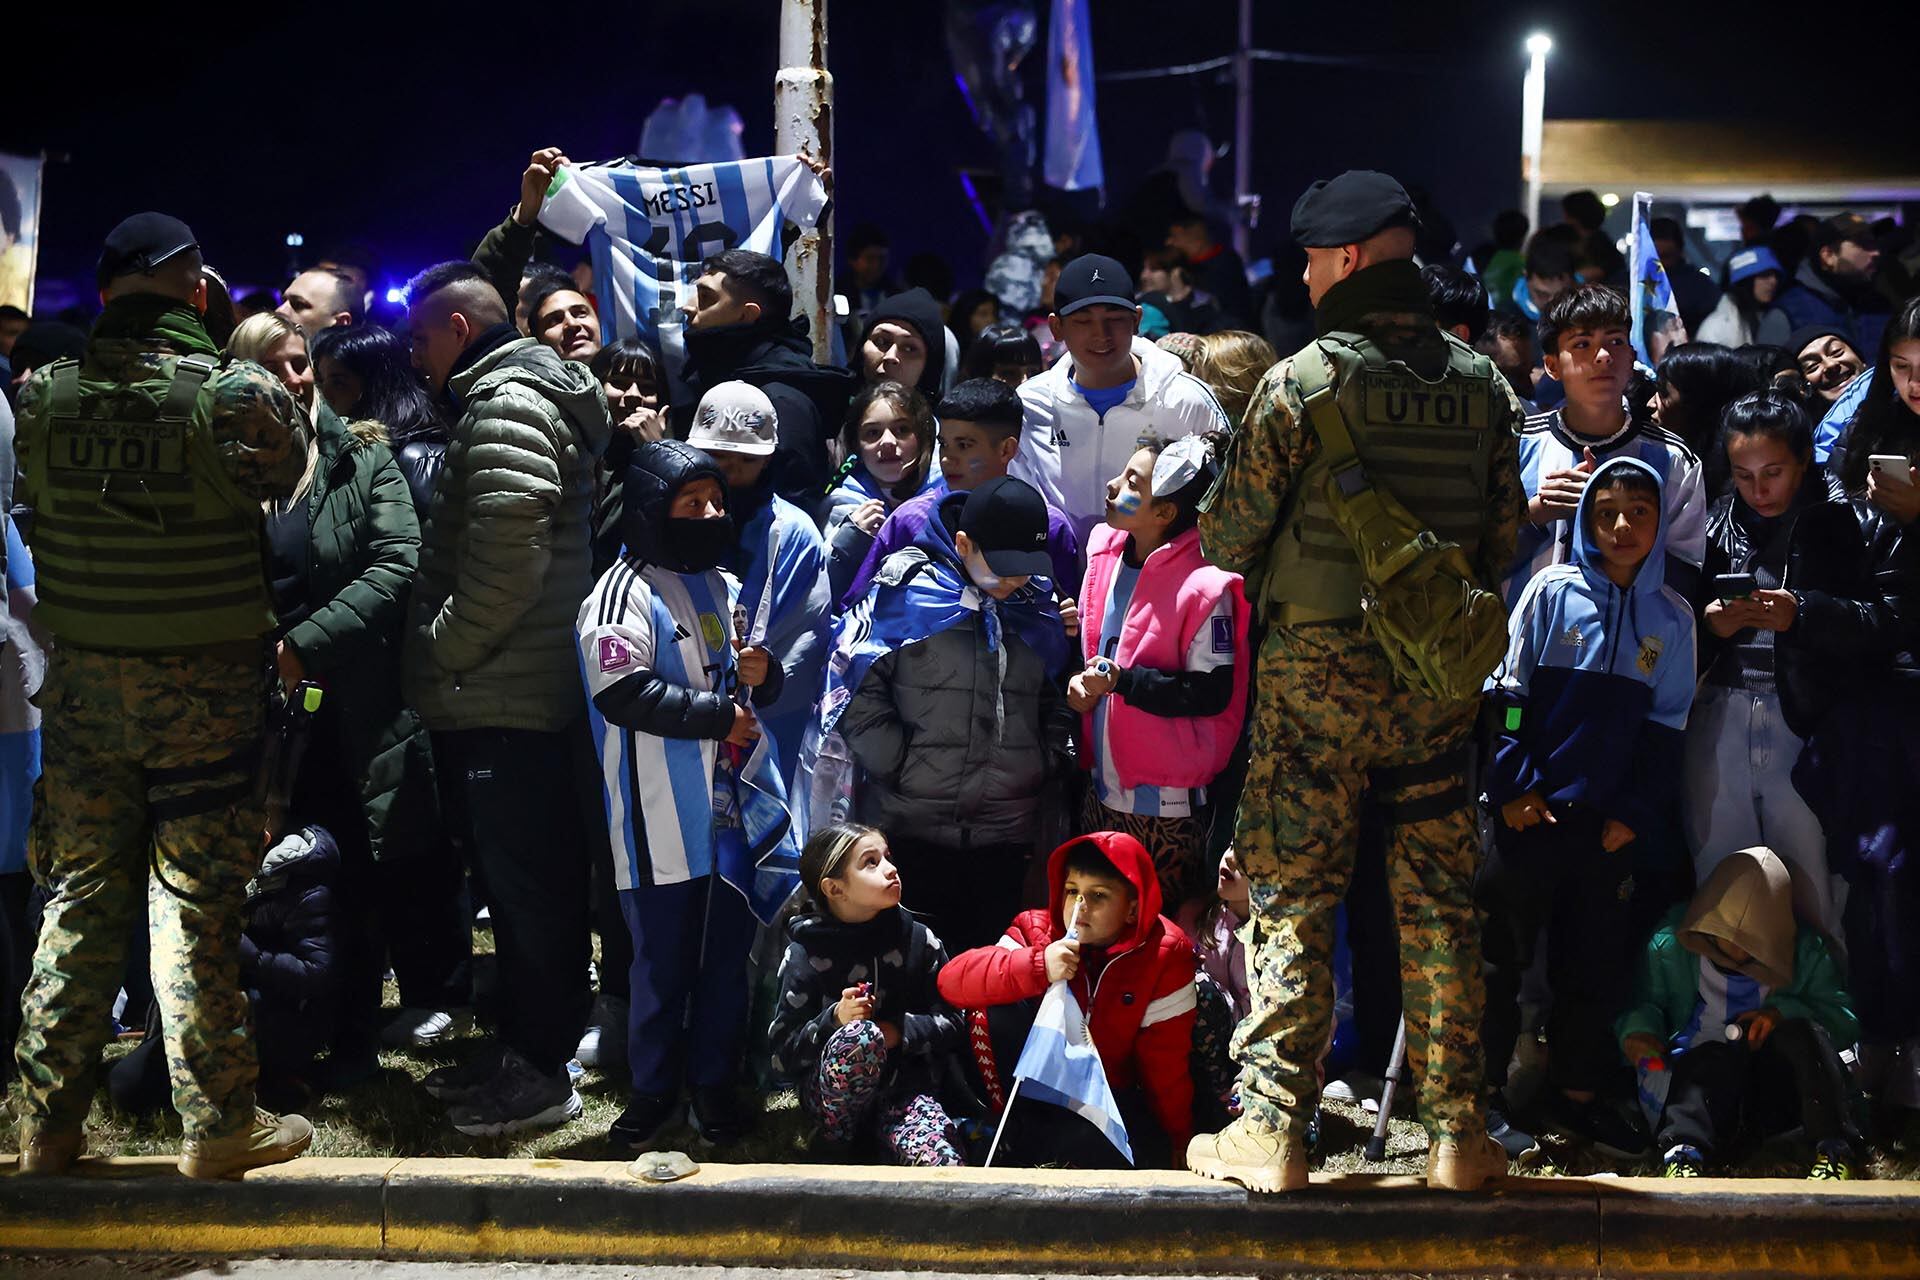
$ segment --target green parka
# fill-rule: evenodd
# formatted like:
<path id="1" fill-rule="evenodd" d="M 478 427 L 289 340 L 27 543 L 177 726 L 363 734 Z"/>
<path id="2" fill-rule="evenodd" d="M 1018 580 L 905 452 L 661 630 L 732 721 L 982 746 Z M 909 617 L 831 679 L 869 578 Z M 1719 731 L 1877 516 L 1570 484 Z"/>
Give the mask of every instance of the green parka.
<path id="1" fill-rule="evenodd" d="M 402 700 L 401 663 L 409 593 L 421 549 L 419 525 L 405 477 L 376 423 L 345 424 L 321 401 L 315 420 L 319 458 L 306 498 L 311 529 L 306 580 L 311 614 L 284 636 L 311 678 L 323 684 L 338 719 L 341 751 L 358 782 L 374 858 L 409 856 L 438 839 L 438 808 L 430 744 L 423 722 Z"/>

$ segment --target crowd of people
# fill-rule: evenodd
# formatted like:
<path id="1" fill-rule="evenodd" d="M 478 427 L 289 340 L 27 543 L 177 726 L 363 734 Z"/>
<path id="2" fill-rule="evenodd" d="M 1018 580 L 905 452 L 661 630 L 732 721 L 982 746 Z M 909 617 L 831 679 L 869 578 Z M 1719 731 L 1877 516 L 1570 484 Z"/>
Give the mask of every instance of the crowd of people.
<path id="1" fill-rule="evenodd" d="M 1676 310 L 1638 353 L 1627 263 L 1586 192 L 1550 227 L 1502 213 L 1484 245 L 1455 245 L 1383 174 L 1318 183 L 1294 212 L 1306 286 L 1250 278 L 1204 209 L 1174 209 L 1150 244 L 1091 225 L 1060 231 L 1035 302 L 891 277 L 883 232 L 848 237 L 846 366 L 818 362 L 781 261 L 736 247 L 708 257 L 683 308 L 684 352 L 614 336 L 591 277 L 538 259 L 535 218 L 565 155 L 534 154 L 515 210 L 465 258 L 414 276 L 402 316 L 375 323 L 365 265 L 342 253 L 238 304 L 188 226 L 160 213 L 129 217 L 106 240 L 92 329 L 0 311 L 8 603 L 0 692 L 0 971 L 23 1172 L 61 1172 L 80 1155 L 103 1044 L 120 1028 L 146 1034 L 108 1075 L 116 1106 L 181 1113 L 185 1173 L 222 1178 L 305 1150 L 310 1103 L 367 1081 L 382 1050 L 464 1049 L 421 1082 L 463 1135 L 503 1135 L 575 1121 L 582 1068 L 630 1082 L 610 1143 L 645 1151 L 683 1117 L 722 1152 L 753 1124 L 752 1092 L 794 1086 L 825 1157 L 936 1165 L 996 1162 L 1107 1167 L 1125 1160 L 1099 1126 L 1015 1090 L 1014 1069 L 1043 995 L 1062 982 L 1083 1012 L 1140 1166 L 1188 1167 L 1267 1191 L 1303 1184 L 1321 1098 L 1378 1102 L 1403 1013 L 1435 1185 L 1465 1187 L 1541 1158 L 1540 1131 L 1689 1177 L 1797 1129 L 1814 1178 L 1849 1178 L 1920 1103 L 1920 802 L 1920 683 L 1920 311 L 1904 229 L 1849 216 L 1785 221 L 1764 196 L 1741 207 L 1744 244 L 1713 274 L 1692 265 L 1677 221 L 1650 225 Z M 1462 695 L 1410 703 L 1347 506 L 1360 472 L 1413 512 L 1504 622 L 1504 655 Z"/>

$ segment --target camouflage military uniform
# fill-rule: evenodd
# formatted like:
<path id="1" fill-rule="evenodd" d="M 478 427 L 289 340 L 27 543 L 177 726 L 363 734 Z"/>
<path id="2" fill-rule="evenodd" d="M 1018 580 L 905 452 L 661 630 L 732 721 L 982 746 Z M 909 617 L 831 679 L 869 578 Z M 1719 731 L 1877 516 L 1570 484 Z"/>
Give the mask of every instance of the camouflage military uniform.
<path id="1" fill-rule="evenodd" d="M 1246 947 L 1253 1009 L 1234 1034 L 1243 1105 L 1250 1120 L 1302 1135 L 1318 1095 L 1317 1062 L 1327 1042 L 1334 1005 L 1331 972 L 1333 912 L 1351 882 L 1361 796 L 1370 786 L 1393 818 L 1387 857 L 1397 920 L 1409 1060 L 1420 1083 L 1419 1114 L 1431 1137 L 1471 1141 L 1484 1131 L 1479 1098 L 1483 1074 L 1479 1036 L 1483 989 L 1471 886 L 1479 852 L 1474 813 L 1460 770 L 1478 703 L 1446 704 L 1396 686 L 1387 658 L 1356 621 L 1271 627 L 1257 656 L 1249 765 L 1236 822 L 1235 853 L 1250 881 L 1252 913 L 1241 934 Z M 1258 388 L 1199 522 L 1206 555 L 1219 566 L 1249 575 L 1249 595 L 1287 516 L 1295 479 L 1319 450 L 1288 360 L 1270 370 Z M 1475 563 L 1484 584 L 1493 588 L 1513 554 L 1523 499 L 1517 464 L 1518 403 L 1500 383 L 1485 521 Z M 1389 355 L 1398 354 L 1389 328 L 1375 336 Z"/>
<path id="2" fill-rule="evenodd" d="M 130 934 L 144 908 L 151 933 L 151 972 L 162 1016 L 174 1102 L 190 1138 L 218 1138 L 245 1131 L 253 1122 L 256 1064 L 238 966 L 245 886 L 258 860 L 263 820 L 252 787 L 265 706 L 264 636 L 187 651 L 106 650 L 58 643 L 36 702 L 44 714 L 44 791 L 30 839 L 31 868 L 51 893 L 23 1002 L 23 1024 L 17 1047 L 20 1117 L 43 1129 L 79 1126 L 86 1113 Z M 304 419 L 279 382 L 260 366 L 240 362 L 217 369 L 199 391 L 204 418 L 227 479 L 253 500 L 290 495 L 302 472 L 306 450 Z M 213 352 L 192 308 L 147 294 L 112 301 L 90 340 L 82 377 L 125 384 L 163 376 L 162 355 Z M 26 474 L 49 404 L 49 379 L 43 370 L 21 396 L 19 445 Z"/>

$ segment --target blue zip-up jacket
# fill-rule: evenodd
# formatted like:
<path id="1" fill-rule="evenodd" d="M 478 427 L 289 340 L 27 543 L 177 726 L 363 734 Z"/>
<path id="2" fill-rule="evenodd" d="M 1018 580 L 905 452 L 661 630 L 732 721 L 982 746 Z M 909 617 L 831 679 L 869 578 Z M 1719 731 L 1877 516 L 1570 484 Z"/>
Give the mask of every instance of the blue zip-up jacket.
<path id="1" fill-rule="evenodd" d="M 1637 458 L 1618 455 L 1599 466 L 1579 506 L 1574 562 L 1550 566 L 1532 579 L 1510 617 L 1510 649 L 1494 684 L 1501 730 L 1488 786 L 1496 806 L 1533 791 L 1551 805 L 1580 802 L 1646 836 L 1677 801 L 1683 734 L 1695 686 L 1694 614 L 1684 598 L 1665 583 L 1666 518 L 1630 589 L 1622 590 L 1607 578 L 1590 532 L 1590 502 L 1606 476 L 1620 468 L 1635 468 L 1660 482 L 1658 470 Z"/>
<path id="2" fill-rule="evenodd" d="M 751 512 L 741 511 L 742 528 L 739 545 L 723 564 L 740 579 L 739 607 L 746 617 L 742 633 L 750 639 L 764 634 L 764 643 L 784 674 L 784 685 L 778 698 L 760 712 L 766 731 L 772 735 L 781 778 L 791 781 L 804 735 L 822 689 L 829 642 L 830 608 L 826 545 L 811 516 L 784 498 L 769 492 L 767 501 Z"/>

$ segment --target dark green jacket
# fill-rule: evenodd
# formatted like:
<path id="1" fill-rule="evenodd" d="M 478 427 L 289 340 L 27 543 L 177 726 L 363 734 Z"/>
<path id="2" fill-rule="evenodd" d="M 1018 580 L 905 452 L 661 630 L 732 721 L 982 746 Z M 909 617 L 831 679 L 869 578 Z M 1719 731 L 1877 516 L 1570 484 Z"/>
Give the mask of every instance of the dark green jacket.
<path id="1" fill-rule="evenodd" d="M 307 578 L 310 615 L 286 634 L 311 678 L 325 685 L 340 733 L 339 749 L 359 782 L 374 858 L 411 855 L 438 838 L 438 813 L 430 745 L 423 723 L 401 700 L 401 657 L 409 591 L 419 557 L 420 531 L 407 482 L 376 423 L 344 424 L 320 401 L 315 426 L 320 457 L 306 498 L 311 529 Z"/>

